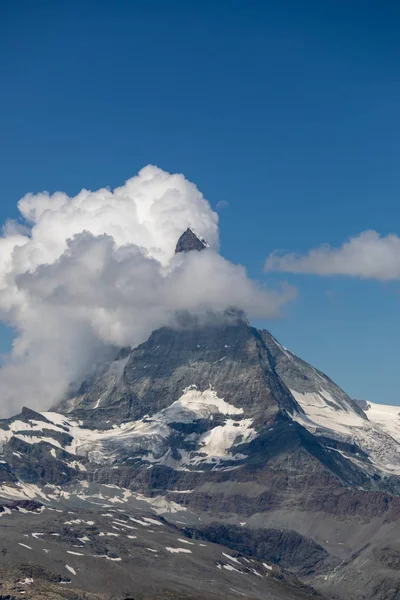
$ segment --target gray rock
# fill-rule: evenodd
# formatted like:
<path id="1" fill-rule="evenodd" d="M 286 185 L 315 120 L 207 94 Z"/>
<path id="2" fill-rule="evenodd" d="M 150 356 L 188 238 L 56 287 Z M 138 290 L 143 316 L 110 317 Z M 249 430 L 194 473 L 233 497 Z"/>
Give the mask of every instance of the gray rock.
<path id="1" fill-rule="evenodd" d="M 176 246 L 175 253 L 185 252 L 194 251 L 192 250 L 200 251 L 205 249 L 208 245 L 206 241 L 195 234 L 191 228 L 187 228 L 185 232 L 179 238 Z"/>

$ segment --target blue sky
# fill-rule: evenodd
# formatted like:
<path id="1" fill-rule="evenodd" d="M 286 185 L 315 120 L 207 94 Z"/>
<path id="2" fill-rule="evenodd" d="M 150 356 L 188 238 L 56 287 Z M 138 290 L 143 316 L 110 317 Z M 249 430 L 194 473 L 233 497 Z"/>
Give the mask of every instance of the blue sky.
<path id="1" fill-rule="evenodd" d="M 325 242 L 339 247 L 348 237 L 372 228 L 382 235 L 399 234 L 400 153 L 400 36 L 400 9 L 397 2 L 333 1 L 281 2 L 193 1 L 23 2 L 6 0 L 0 7 L 0 63 L 2 87 L 0 98 L 1 197 L 0 222 L 17 215 L 16 201 L 27 192 L 63 190 L 72 195 L 84 187 L 118 186 L 149 162 L 172 172 L 181 172 L 198 186 L 213 206 L 224 199 L 230 206 L 220 211 L 221 252 L 232 261 L 244 264 L 253 278 L 277 283 L 285 279 L 299 288 L 298 298 L 285 307 L 282 320 L 257 323 L 270 329 L 282 343 L 331 376 L 352 396 L 400 405 L 397 376 L 400 296 L 400 282 L 281 273 L 263 274 L 265 257 L 275 249 L 303 254 Z M 0 342 L 3 351 L 9 347 L 11 334 L 3 327 Z"/>

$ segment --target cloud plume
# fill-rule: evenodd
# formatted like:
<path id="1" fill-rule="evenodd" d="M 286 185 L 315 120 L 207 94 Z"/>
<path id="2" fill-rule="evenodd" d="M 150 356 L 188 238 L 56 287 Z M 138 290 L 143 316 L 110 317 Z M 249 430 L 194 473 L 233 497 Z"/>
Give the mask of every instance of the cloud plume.
<path id="1" fill-rule="evenodd" d="M 304 256 L 291 253 L 282 255 L 274 253 L 267 258 L 265 265 L 265 271 L 278 271 L 292 273 L 314 274 L 323 276 L 338 275 L 375 279 L 382 281 L 396 280 L 400 279 L 400 238 L 393 234 L 382 237 L 375 231 L 364 231 L 357 236 L 352 237 L 339 248 L 333 248 L 329 245 L 325 245 L 312 249 Z"/>
<path id="2" fill-rule="evenodd" d="M 64 396 L 71 383 L 80 381 L 110 347 L 140 344 L 159 326 L 175 324 L 176 314 L 183 310 L 199 316 L 237 306 L 256 318 L 277 317 L 282 303 L 293 297 L 293 290 L 267 291 L 249 279 L 243 267 L 230 263 L 218 254 L 218 217 L 196 187 L 179 174 L 169 174 L 154 166 L 147 166 L 122 186 L 112 191 L 106 188 L 92 192 L 84 189 L 72 199 L 64 193 L 27 195 L 18 202 L 22 223 L 7 222 L 0 240 L 0 319 L 14 328 L 16 335 L 11 353 L 0 370 L 0 415 L 15 413 L 23 404 L 43 410 Z M 202 252 L 174 255 L 177 239 L 188 226 L 209 241 L 210 247 Z"/>

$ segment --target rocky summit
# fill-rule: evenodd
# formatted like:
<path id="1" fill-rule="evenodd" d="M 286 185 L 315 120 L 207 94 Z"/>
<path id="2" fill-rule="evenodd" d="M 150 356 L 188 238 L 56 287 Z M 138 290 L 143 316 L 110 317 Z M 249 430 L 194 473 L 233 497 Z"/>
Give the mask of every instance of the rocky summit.
<path id="1" fill-rule="evenodd" d="M 193 250 L 199 251 L 203 250 L 208 247 L 208 243 L 201 237 L 194 233 L 194 232 L 191 228 L 187 228 L 185 232 L 180 236 L 176 245 L 175 253 L 194 251 Z"/>
<path id="2" fill-rule="evenodd" d="M 283 347 L 268 331 L 255 329 L 238 310 L 231 310 L 202 322 L 188 317 L 174 328 L 159 328 L 140 347 L 119 349 L 113 358 L 90 373 L 78 392 L 47 412 L 39 413 L 24 407 L 20 415 L 0 421 L 0 598 L 99 599 L 116 600 L 168 598 L 184 599 L 239 598 L 289 600 L 311 598 L 393 600 L 400 598 L 400 409 L 353 400 L 330 379 Z M 177 251 L 199 250 L 188 231 L 178 240 Z"/>

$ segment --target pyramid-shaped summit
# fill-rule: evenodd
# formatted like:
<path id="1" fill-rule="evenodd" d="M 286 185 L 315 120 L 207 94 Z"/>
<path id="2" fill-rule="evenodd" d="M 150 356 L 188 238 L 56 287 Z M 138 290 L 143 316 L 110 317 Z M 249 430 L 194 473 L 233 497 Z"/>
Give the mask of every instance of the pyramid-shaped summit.
<path id="1" fill-rule="evenodd" d="M 185 232 L 179 238 L 176 246 L 175 253 L 188 252 L 194 250 L 200 251 L 209 246 L 208 245 L 207 242 L 202 238 L 196 235 L 191 228 L 187 228 Z"/>

